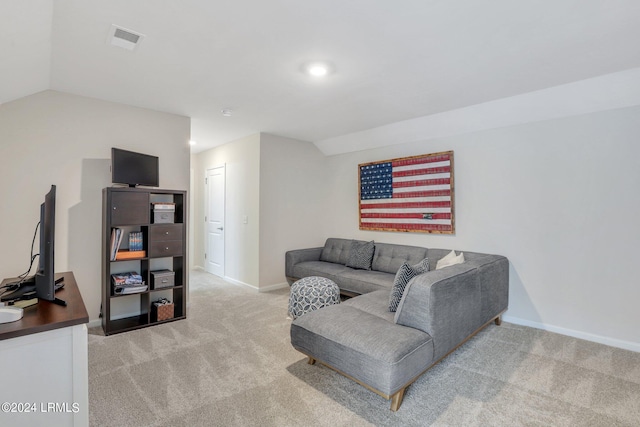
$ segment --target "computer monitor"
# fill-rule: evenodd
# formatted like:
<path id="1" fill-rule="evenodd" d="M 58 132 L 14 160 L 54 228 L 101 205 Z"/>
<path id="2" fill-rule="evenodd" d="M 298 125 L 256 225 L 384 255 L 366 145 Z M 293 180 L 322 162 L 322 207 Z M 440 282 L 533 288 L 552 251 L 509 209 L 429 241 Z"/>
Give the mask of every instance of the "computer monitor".
<path id="1" fill-rule="evenodd" d="M 55 225 L 56 185 L 52 185 L 50 190 L 45 196 L 44 202 L 40 207 L 40 233 L 39 256 L 38 268 L 34 276 L 25 279 L 18 282 L 19 288 L 13 292 L 2 297 L 2 301 L 8 301 L 31 296 L 56 303 L 63 306 L 67 303 L 55 297 L 55 293 L 56 283 L 54 275 L 54 271 Z"/>
<path id="2" fill-rule="evenodd" d="M 112 150 L 112 183 L 126 184 L 130 187 L 142 186 L 159 187 L 159 158 L 155 156 L 119 149 L 114 147 Z"/>

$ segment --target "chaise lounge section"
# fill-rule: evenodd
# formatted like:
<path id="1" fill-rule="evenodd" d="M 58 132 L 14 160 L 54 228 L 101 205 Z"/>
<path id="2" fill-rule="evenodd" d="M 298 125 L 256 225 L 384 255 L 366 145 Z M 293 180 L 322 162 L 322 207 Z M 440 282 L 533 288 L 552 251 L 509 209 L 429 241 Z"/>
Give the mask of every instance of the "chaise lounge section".
<path id="1" fill-rule="evenodd" d="M 422 374 L 491 322 L 500 323 L 500 317 L 508 306 L 508 260 L 504 256 L 464 252 L 465 262 L 436 270 L 432 268 L 449 250 L 420 248 L 429 259 L 430 270 L 411 279 L 406 286 L 396 312 L 389 311 L 389 298 L 395 274 L 377 271 L 390 276 L 389 280 L 373 282 L 368 289 L 379 288 L 334 305 L 305 314 L 293 321 L 291 327 L 291 342 L 294 348 L 307 356 L 310 365 L 317 361 L 337 371 L 391 401 L 391 410 L 395 411 L 400 407 L 406 388 Z M 287 276 L 304 272 L 316 275 L 326 274 L 347 292 L 353 293 L 355 277 L 361 270 L 343 269 L 344 265 L 323 267 L 317 249 L 287 254 L 287 262 L 297 261 L 287 268 Z M 416 254 L 414 247 L 401 247 L 390 253 L 403 254 L 388 257 L 389 265 L 397 265 L 398 258 L 407 258 L 407 262 L 418 262 L 409 254 Z M 386 258 L 392 245 L 383 245 L 376 243 L 375 247 L 383 246 Z"/>

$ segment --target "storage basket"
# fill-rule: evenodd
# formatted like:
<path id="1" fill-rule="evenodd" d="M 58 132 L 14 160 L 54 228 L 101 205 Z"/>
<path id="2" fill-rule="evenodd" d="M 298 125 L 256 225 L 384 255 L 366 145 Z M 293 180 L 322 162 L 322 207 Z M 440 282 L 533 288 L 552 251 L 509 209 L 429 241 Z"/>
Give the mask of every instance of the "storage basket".
<path id="1" fill-rule="evenodd" d="M 151 279 L 152 289 L 159 289 L 163 288 L 172 287 L 175 285 L 175 272 L 166 269 L 164 270 L 151 271 Z"/>
<path id="2" fill-rule="evenodd" d="M 153 219 L 153 223 L 175 223 L 175 211 L 176 210 L 175 203 L 152 203 Z"/>
<path id="3" fill-rule="evenodd" d="M 152 321 L 161 321 L 171 319 L 174 317 L 174 303 L 167 304 L 161 305 L 152 304 Z"/>

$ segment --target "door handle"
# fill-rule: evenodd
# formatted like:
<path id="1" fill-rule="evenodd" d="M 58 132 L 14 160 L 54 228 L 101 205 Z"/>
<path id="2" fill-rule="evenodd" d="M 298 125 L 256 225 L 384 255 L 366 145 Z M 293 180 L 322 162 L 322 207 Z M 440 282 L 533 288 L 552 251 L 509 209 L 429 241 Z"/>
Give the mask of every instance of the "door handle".
<path id="1" fill-rule="evenodd" d="M 217 229 L 222 231 L 223 229 L 223 227 L 218 227 Z"/>

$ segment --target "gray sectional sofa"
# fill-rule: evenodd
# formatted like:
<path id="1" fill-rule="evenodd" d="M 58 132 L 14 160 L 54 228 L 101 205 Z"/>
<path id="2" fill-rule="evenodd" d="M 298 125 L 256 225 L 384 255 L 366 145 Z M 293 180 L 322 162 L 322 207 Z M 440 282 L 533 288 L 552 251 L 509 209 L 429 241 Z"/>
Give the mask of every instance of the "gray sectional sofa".
<path id="1" fill-rule="evenodd" d="M 500 323 L 500 317 L 508 306 L 508 260 L 503 256 L 469 252 L 464 252 L 465 263 L 434 270 L 438 260 L 446 255 L 450 250 L 376 243 L 370 270 L 347 267 L 353 240 L 329 238 L 324 247 L 291 251 L 287 252 L 285 264 L 287 278 L 291 282 L 309 276 L 327 277 L 337 283 L 343 294 L 350 295 L 362 294 L 341 303 L 308 313 L 294 320 L 291 326 L 291 342 L 294 348 L 306 355 L 310 364 L 318 361 L 348 377 L 391 401 L 391 409 L 395 411 L 400 407 L 406 388 L 423 373 L 491 322 Z M 389 312 L 389 299 L 396 272 L 403 263 L 416 264 L 425 258 L 429 258 L 430 270 L 414 277 L 406 285 L 396 312 Z"/>
<path id="2" fill-rule="evenodd" d="M 396 272 L 405 261 L 411 264 L 416 264 L 428 256 L 428 249 L 421 247 L 380 243 L 375 243 L 375 249 L 371 265 L 371 270 L 355 269 L 346 266 L 349 260 L 350 250 L 353 240 L 336 238 L 329 238 L 323 247 L 290 251 L 285 254 L 285 272 L 289 285 L 301 278 L 311 276 L 319 276 L 331 279 L 339 286 L 342 294 L 353 296 L 363 294 L 382 289 L 391 289 Z M 445 255 L 445 250 L 438 258 Z"/>

